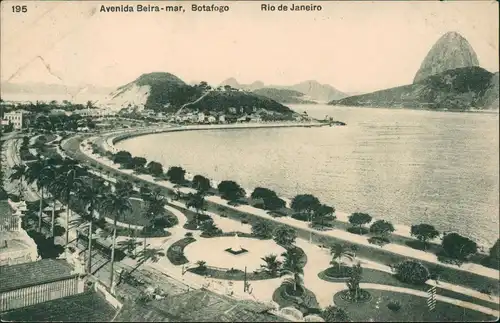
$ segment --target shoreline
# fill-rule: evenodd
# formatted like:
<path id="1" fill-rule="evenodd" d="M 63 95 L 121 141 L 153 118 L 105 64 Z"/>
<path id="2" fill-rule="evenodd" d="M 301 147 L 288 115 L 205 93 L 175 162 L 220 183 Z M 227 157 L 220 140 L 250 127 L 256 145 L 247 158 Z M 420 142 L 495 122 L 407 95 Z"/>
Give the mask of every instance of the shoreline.
<path id="1" fill-rule="evenodd" d="M 128 133 L 117 134 L 111 141 L 112 145 L 124 140 L 136 137 L 141 136 L 159 133 L 177 132 L 184 131 L 191 131 L 222 130 L 245 129 L 281 128 L 290 128 L 325 127 L 330 125 L 326 123 L 314 122 L 303 123 L 293 122 L 288 123 L 267 123 L 233 124 L 211 125 L 171 125 L 155 128 L 129 130 L 131 132 L 123 131 Z M 106 133 L 105 136 L 109 137 Z"/>
<path id="2" fill-rule="evenodd" d="M 211 126 L 171 126 L 168 128 L 159 130 L 157 129 L 148 129 L 136 131 L 138 130 L 131 130 L 131 132 L 125 133 L 118 133 L 114 132 L 100 138 L 104 139 L 105 149 L 114 152 L 118 151 L 115 145 L 116 143 L 139 136 L 158 133 L 164 133 L 181 131 L 204 130 L 222 129 L 255 128 L 287 127 L 300 126 L 305 127 L 309 126 L 305 124 L 295 125 L 279 125 L 273 124 L 265 125 L 255 124 L 257 125 L 248 127 L 248 125 L 233 127 L 227 125 Z M 395 231 L 392 234 L 406 238 L 417 239 L 411 235 L 411 225 L 393 223 Z M 345 223 L 349 223 L 348 218 L 352 213 L 347 212 L 336 209 L 334 213 L 336 220 Z M 478 243 L 478 253 L 486 254 L 490 247 L 489 246 Z M 278 196 L 286 202 L 287 207 L 289 207 L 293 197 Z M 216 187 L 221 181 L 208 177 L 211 183 L 212 187 Z M 441 244 L 442 238 L 440 237 L 429 241 L 430 243 Z M 185 193 L 194 192 L 191 188 L 182 187 L 179 189 Z M 194 175 L 186 170 L 185 178 L 191 180 Z M 253 191 L 254 189 L 244 188 L 247 198 Z M 373 216 L 372 223 L 380 219 Z M 324 126 L 320 124 L 316 126 Z"/>

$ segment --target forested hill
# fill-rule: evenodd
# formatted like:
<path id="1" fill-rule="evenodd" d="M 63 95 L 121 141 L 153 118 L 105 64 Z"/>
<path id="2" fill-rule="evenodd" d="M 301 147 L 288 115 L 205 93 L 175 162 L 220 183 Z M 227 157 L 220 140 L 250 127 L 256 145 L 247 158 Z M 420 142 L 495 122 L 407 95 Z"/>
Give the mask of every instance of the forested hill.
<path id="1" fill-rule="evenodd" d="M 496 100 L 498 104 L 498 74 L 491 73 L 482 68 L 476 66 L 453 69 L 434 75 L 412 84 L 388 89 L 357 96 L 353 96 L 339 100 L 332 101 L 328 104 L 334 105 L 353 106 L 388 107 L 415 108 L 438 110 L 457 110 L 462 111 L 472 109 L 485 109 L 496 108 L 490 104 Z"/>
<path id="2" fill-rule="evenodd" d="M 121 106 L 125 105 L 137 106 L 158 111 L 173 112 L 184 106 L 186 110 L 212 111 L 216 112 L 228 110 L 230 108 L 236 108 L 261 109 L 276 113 L 282 113 L 289 114 L 294 112 L 291 109 L 273 100 L 266 97 L 232 88 L 229 86 L 214 88 L 210 87 L 205 81 L 195 85 L 189 85 L 173 74 L 156 72 L 142 75 L 136 80 L 118 88 L 115 92 L 111 94 L 111 101 L 119 102 Z M 194 102 L 202 96 L 205 96 L 196 103 L 187 105 L 189 103 Z"/>

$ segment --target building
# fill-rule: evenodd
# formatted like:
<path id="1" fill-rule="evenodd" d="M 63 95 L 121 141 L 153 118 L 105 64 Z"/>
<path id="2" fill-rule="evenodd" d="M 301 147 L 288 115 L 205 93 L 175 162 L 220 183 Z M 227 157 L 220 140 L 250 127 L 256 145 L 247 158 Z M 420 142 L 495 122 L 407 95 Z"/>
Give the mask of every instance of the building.
<path id="1" fill-rule="evenodd" d="M 14 214 L 12 208 L 6 200 L 2 200 L 0 203 L 0 268 L 3 266 L 10 266 L 35 261 L 38 259 L 38 252 L 36 243 L 34 241 L 21 226 L 22 218 L 22 213 L 20 208 L 16 209 Z"/>
<path id="2" fill-rule="evenodd" d="M 12 111 L 4 114 L 4 120 L 7 120 L 11 125 L 12 123 L 14 130 L 19 130 L 26 126 L 28 123 L 28 117 L 27 119 L 28 112 L 23 110 L 15 110 L 17 111 Z"/>
<path id="3" fill-rule="evenodd" d="M 111 116 L 115 116 L 116 114 L 115 112 L 108 109 L 83 109 L 79 110 L 75 110 L 74 113 L 80 115 L 84 117 L 93 117 L 97 118 Z"/>
<path id="4" fill-rule="evenodd" d="M 205 120 L 205 114 L 202 112 L 201 112 L 197 114 L 197 121 L 200 122 L 204 122 Z"/>
<path id="5" fill-rule="evenodd" d="M 217 120 L 218 119 L 214 116 L 208 116 L 207 121 L 210 123 L 215 123 Z"/>
<path id="6" fill-rule="evenodd" d="M 84 283 L 79 273 L 74 272 L 72 267 L 65 260 L 53 259 L 42 259 L 42 260 L 9 266 L 0 266 L 0 312 L 4 312 L 33 305 L 52 300 L 69 296 L 76 295 L 84 291 Z"/>
<path id="7" fill-rule="evenodd" d="M 208 322 L 288 322 L 289 320 L 271 313 L 272 309 L 270 306 L 252 301 L 243 301 L 219 294 L 203 289 L 199 289 L 184 293 L 167 297 L 161 300 L 153 300 L 145 304 L 135 303 L 124 304 L 122 309 L 114 321 L 119 322 Z"/>
<path id="8" fill-rule="evenodd" d="M 226 121 L 225 115 L 220 115 L 218 119 L 219 119 L 219 123 L 225 123 Z"/>

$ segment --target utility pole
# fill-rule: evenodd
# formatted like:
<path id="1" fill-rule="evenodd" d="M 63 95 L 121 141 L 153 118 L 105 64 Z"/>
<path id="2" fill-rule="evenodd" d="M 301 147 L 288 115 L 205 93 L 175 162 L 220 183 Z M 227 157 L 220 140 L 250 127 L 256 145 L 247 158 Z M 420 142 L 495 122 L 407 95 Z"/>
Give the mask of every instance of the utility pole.
<path id="1" fill-rule="evenodd" d="M 244 290 L 242 291 L 246 292 L 247 290 L 247 268 L 245 265 L 244 278 Z"/>

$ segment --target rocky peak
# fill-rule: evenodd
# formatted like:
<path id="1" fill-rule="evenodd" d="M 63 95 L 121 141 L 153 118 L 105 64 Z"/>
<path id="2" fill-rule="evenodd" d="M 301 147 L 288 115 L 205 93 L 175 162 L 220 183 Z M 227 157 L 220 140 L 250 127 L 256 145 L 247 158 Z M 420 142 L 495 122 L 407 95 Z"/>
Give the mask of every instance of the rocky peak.
<path id="1" fill-rule="evenodd" d="M 416 74 L 414 79 L 414 83 L 418 82 L 430 76 L 441 73 L 448 70 L 465 67 L 480 66 L 475 52 L 467 40 L 458 33 L 456 32 L 448 32 L 441 37 L 433 46 L 422 63 L 420 68 Z"/>

